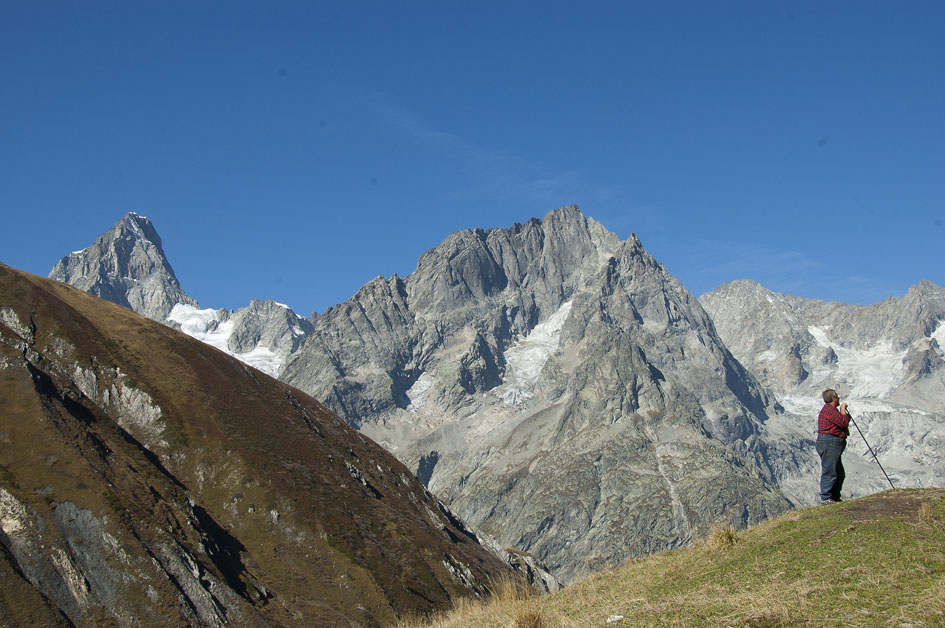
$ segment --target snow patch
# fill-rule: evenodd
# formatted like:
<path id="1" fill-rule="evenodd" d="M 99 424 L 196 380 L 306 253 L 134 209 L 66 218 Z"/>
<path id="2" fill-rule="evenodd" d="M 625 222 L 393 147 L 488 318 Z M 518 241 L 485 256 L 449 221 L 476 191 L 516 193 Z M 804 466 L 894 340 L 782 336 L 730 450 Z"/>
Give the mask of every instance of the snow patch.
<path id="1" fill-rule="evenodd" d="M 803 416 L 816 416 L 823 406 L 823 401 L 819 396 L 796 394 L 785 394 L 776 396 L 778 401 L 788 414 Z"/>
<path id="2" fill-rule="evenodd" d="M 774 349 L 769 349 L 762 352 L 758 355 L 757 360 L 760 361 L 772 362 L 778 360 L 783 355 Z"/>
<path id="3" fill-rule="evenodd" d="M 931 338 L 936 340 L 939 346 L 941 352 L 945 353 L 945 321 L 940 321 L 937 327 L 930 335 Z"/>
<path id="4" fill-rule="evenodd" d="M 275 377 L 283 365 L 285 358 L 276 354 L 267 347 L 259 346 L 246 353 L 236 353 L 229 349 L 228 344 L 234 325 L 233 321 L 220 321 L 219 310 L 201 309 L 191 305 L 178 303 L 173 307 L 166 320 L 180 324 L 183 332 L 240 360 L 249 365 Z"/>
<path id="5" fill-rule="evenodd" d="M 884 398 L 904 380 L 903 362 L 908 350 L 894 351 L 889 341 L 880 342 L 873 346 L 864 349 L 848 348 L 831 341 L 824 329 L 811 325 L 807 330 L 821 346 L 832 349 L 837 356 L 836 378 L 847 385 L 846 396 Z"/>
<path id="6" fill-rule="evenodd" d="M 267 347 L 259 346 L 248 352 L 240 354 L 230 353 L 245 363 L 274 377 L 276 377 L 284 362 L 284 358 L 276 354 Z"/>
<path id="7" fill-rule="evenodd" d="M 412 386 L 406 391 L 406 395 L 410 402 L 406 409 L 414 413 L 423 408 L 425 404 L 425 399 L 426 393 L 432 386 L 436 379 L 427 372 L 423 372 Z"/>
<path id="8" fill-rule="evenodd" d="M 808 331 L 818 344 L 826 348 L 828 348 L 832 346 L 826 334 L 826 331 L 816 326 L 809 326 Z"/>
<path id="9" fill-rule="evenodd" d="M 545 321 L 535 326 L 529 334 L 509 348 L 504 355 L 507 366 L 506 382 L 497 389 L 497 393 L 507 405 L 518 405 L 533 396 L 532 390 L 547 361 L 560 345 L 560 333 L 571 309 L 572 301 L 567 301 Z"/>
<path id="10" fill-rule="evenodd" d="M 179 324 L 183 332 L 207 344 L 233 355 L 226 347 L 233 330 L 233 321 L 228 321 L 221 323 L 218 310 L 209 309 L 200 309 L 191 305 L 179 303 L 172 308 L 166 319 Z"/>

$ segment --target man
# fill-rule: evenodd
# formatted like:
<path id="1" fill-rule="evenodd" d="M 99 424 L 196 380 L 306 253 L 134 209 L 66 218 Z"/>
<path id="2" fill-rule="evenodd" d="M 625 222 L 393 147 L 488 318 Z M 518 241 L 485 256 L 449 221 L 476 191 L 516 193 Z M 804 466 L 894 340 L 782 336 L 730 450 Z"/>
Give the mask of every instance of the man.
<path id="1" fill-rule="evenodd" d="M 845 448 L 851 417 L 847 412 L 847 403 L 840 403 L 840 397 L 834 389 L 828 389 L 823 392 L 824 405 L 818 416 L 816 449 L 821 459 L 821 472 L 820 495 L 822 504 L 836 503 L 841 501 L 841 489 L 846 475 L 841 460 L 841 455 Z"/>

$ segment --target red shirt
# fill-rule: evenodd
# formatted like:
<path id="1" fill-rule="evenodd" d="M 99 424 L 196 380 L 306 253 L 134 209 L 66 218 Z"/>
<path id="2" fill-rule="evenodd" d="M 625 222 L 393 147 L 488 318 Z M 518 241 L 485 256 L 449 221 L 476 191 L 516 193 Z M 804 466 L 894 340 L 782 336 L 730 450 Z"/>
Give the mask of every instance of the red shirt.
<path id="1" fill-rule="evenodd" d="M 851 418 L 850 414 L 842 415 L 832 404 L 825 404 L 818 417 L 818 434 L 827 434 L 840 437 L 845 437 L 849 435 L 848 425 Z"/>

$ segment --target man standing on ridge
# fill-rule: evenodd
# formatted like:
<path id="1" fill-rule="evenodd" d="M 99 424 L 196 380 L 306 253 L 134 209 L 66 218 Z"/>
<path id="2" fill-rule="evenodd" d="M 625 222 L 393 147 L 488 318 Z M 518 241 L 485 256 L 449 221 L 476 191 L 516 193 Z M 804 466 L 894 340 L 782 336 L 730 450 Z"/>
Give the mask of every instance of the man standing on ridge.
<path id="1" fill-rule="evenodd" d="M 837 503 L 841 501 L 841 489 L 846 475 L 841 460 L 841 455 L 845 449 L 851 417 L 847 412 L 847 403 L 840 403 L 840 397 L 834 389 L 828 389 L 823 392 L 824 405 L 818 416 L 816 450 L 821 459 L 821 473 L 820 492 L 821 504 Z"/>

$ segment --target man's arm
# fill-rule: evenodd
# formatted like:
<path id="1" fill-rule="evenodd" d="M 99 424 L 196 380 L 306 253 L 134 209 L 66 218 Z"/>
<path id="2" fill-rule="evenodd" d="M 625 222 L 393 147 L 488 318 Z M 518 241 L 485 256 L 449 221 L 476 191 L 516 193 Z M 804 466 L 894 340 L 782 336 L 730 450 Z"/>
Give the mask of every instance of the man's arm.
<path id="1" fill-rule="evenodd" d="M 845 402 L 840 404 L 839 409 L 839 415 L 838 419 L 834 420 L 835 424 L 842 429 L 848 432 L 848 428 L 851 417 L 847 410 L 847 405 Z"/>

